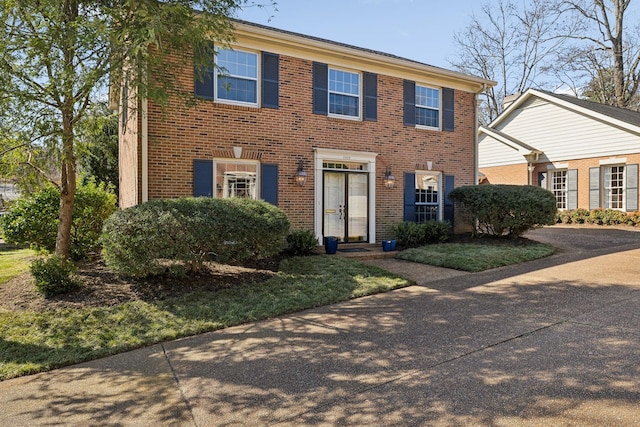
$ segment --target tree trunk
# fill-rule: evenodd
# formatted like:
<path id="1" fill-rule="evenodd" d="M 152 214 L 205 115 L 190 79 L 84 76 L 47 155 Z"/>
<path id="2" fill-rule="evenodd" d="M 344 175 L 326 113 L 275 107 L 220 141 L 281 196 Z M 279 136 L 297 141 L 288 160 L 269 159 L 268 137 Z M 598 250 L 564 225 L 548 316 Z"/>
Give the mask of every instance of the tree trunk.
<path id="1" fill-rule="evenodd" d="M 75 26 L 78 15 L 78 0 L 65 0 L 63 5 L 65 38 L 62 49 L 64 57 L 64 74 L 62 91 L 63 99 L 61 107 L 62 123 L 62 155 L 60 192 L 60 207 L 58 228 L 56 242 L 55 254 L 69 259 L 71 251 L 71 235 L 73 219 L 73 209 L 76 190 L 76 160 L 74 152 L 74 93 L 75 67 L 74 63 L 75 51 L 75 44 L 77 40 L 77 34 Z"/>

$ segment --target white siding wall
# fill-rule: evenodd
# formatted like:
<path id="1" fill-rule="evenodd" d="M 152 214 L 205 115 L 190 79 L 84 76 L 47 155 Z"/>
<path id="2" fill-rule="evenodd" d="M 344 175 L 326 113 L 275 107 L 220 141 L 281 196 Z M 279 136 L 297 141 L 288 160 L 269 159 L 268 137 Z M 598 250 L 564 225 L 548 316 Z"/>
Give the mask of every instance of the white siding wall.
<path id="1" fill-rule="evenodd" d="M 640 152 L 640 136 L 625 131 L 542 100 L 533 97 L 498 125 L 499 130 L 511 136 L 544 152 L 550 161 L 557 161 L 604 156 L 614 156 Z M 480 152 L 485 162 L 491 163 L 501 161 L 489 152 L 483 153 L 484 149 L 481 143 Z"/>
<path id="2" fill-rule="evenodd" d="M 553 162 L 575 159 L 608 156 L 615 156 L 640 152 L 640 136 L 561 107 L 536 97 L 532 97 L 496 127 L 500 131 L 535 148 L 544 152 L 546 158 Z M 516 159 L 508 155 L 510 148 L 481 134 L 478 154 L 480 167 L 493 166 L 525 162 L 519 154 Z M 503 145 L 505 149 L 497 148 L 495 144 Z M 491 139 L 493 143 L 486 143 L 486 139 Z"/>
<path id="3" fill-rule="evenodd" d="M 479 139 L 478 164 L 479 168 L 517 164 L 522 163 L 526 163 L 525 158 L 516 150 L 487 135 L 481 135 Z"/>

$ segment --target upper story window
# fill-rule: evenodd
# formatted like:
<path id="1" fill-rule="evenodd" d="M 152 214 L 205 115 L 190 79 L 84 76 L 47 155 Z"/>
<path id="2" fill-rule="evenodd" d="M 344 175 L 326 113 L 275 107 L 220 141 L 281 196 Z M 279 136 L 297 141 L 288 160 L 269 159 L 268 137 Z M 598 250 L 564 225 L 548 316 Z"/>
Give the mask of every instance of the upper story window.
<path id="1" fill-rule="evenodd" d="M 428 87 L 416 85 L 415 90 L 416 125 L 433 128 L 440 128 L 440 90 Z"/>
<path id="2" fill-rule="evenodd" d="M 453 89 L 444 87 L 440 88 L 435 88 L 416 84 L 416 82 L 409 80 L 404 80 L 403 87 L 404 113 L 404 125 L 436 130 L 455 131 L 455 92 Z"/>
<path id="3" fill-rule="evenodd" d="M 377 74 L 366 72 L 357 72 L 334 68 L 323 63 L 313 62 L 313 114 L 344 118 L 355 120 L 377 121 L 377 103 L 378 97 L 377 92 L 378 78 Z"/>
<path id="4" fill-rule="evenodd" d="M 206 63 L 201 70 L 194 69 L 194 93 L 199 98 L 213 100 L 222 103 L 255 107 L 279 109 L 279 55 L 267 52 L 254 52 L 236 49 L 216 48 L 215 63 L 212 48 L 198 54 L 203 55 Z"/>
<path id="5" fill-rule="evenodd" d="M 243 104 L 258 105 L 258 93 L 259 88 L 258 63 L 259 59 L 257 53 L 227 49 L 218 49 L 216 58 L 219 69 L 216 75 L 216 91 L 215 98 L 217 101 L 237 103 Z"/>
<path id="6" fill-rule="evenodd" d="M 334 115 L 351 117 L 356 118 L 360 118 L 360 74 L 358 73 L 330 68 L 328 79 L 329 114 Z"/>

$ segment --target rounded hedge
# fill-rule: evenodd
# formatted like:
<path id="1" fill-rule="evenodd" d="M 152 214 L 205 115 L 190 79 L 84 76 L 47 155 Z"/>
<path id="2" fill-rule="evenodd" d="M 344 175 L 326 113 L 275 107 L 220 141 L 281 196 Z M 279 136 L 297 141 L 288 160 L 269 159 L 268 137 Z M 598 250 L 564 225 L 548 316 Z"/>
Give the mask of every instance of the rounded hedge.
<path id="1" fill-rule="evenodd" d="M 26 198 L 22 198 L 13 203 L 5 215 L 0 218 L 0 226 L 5 241 L 12 244 L 23 245 L 30 245 L 36 249 L 53 252 L 55 248 L 59 218 L 60 204 L 60 190 L 51 186 L 43 189 Z M 77 186 L 73 210 L 73 219 L 71 233 L 71 258 L 76 259 L 81 259 L 99 250 L 99 240 L 104 221 L 116 210 L 116 198 L 114 193 L 105 185 L 90 182 Z"/>
<path id="2" fill-rule="evenodd" d="M 500 185 L 478 185 L 474 186 L 465 186 L 454 189 L 449 196 L 456 204 L 456 208 L 460 209 L 470 222 L 475 236 L 482 235 L 519 237 L 526 231 L 541 225 L 551 225 L 555 223 L 557 209 L 555 197 L 550 191 L 536 186 Z"/>
<path id="3" fill-rule="evenodd" d="M 240 198 L 184 198 L 155 200 L 115 212 L 105 223 L 101 240 L 103 247 L 103 256 L 110 269 L 121 274 L 140 277 L 160 274 L 170 267 L 178 265 L 191 272 L 198 272 L 207 260 L 223 263 L 270 256 L 280 252 L 289 229 L 289 220 L 282 210 L 266 202 Z"/>

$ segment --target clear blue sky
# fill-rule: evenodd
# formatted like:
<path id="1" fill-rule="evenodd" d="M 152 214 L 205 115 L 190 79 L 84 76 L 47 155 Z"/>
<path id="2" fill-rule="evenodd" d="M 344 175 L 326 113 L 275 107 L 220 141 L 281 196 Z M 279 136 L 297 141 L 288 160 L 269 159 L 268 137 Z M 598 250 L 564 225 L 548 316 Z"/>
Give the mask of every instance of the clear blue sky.
<path id="1" fill-rule="evenodd" d="M 240 12 L 237 17 L 244 20 L 273 27 L 392 54 L 445 68 L 451 68 L 447 59 L 455 57 L 454 33 L 462 31 L 469 22 L 471 13 L 482 4 L 477 0 L 277 0 L 277 12 L 270 8 L 261 9 L 256 7 L 248 8 Z M 269 0 L 255 0 L 259 3 L 265 3 Z"/>

